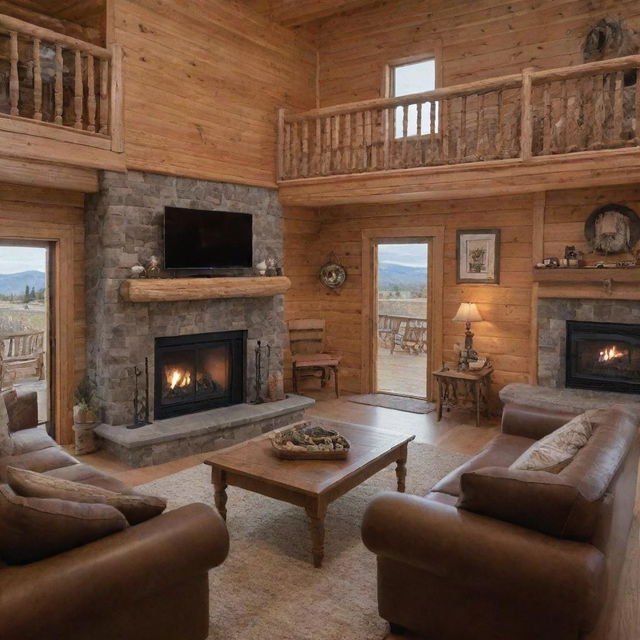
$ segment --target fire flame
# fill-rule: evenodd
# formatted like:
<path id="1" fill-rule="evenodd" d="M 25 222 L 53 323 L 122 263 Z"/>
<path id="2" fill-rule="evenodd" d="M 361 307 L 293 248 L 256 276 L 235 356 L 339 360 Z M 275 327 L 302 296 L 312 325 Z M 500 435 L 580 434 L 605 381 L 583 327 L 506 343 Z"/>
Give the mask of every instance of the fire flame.
<path id="1" fill-rule="evenodd" d="M 182 371 L 178 369 L 174 369 L 174 370 L 168 373 L 167 379 L 171 390 L 175 389 L 176 387 L 181 388 L 189 386 L 191 383 L 191 373 L 187 371 Z"/>
<path id="2" fill-rule="evenodd" d="M 607 362 L 624 357 L 626 356 L 625 352 L 619 351 L 616 346 L 611 346 L 613 347 L 608 347 L 599 353 L 599 362 Z"/>

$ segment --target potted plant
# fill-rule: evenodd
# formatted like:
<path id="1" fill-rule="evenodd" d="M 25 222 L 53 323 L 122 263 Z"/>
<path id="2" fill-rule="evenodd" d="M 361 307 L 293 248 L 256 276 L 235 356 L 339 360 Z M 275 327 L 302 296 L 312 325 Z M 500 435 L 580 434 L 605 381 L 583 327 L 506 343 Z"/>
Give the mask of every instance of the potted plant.
<path id="1" fill-rule="evenodd" d="M 76 387 L 74 397 L 73 418 L 74 422 L 75 442 L 75 450 L 78 455 L 90 453 L 96 450 L 96 446 L 94 430 L 98 422 L 99 402 L 96 393 L 95 384 L 86 376 Z"/>

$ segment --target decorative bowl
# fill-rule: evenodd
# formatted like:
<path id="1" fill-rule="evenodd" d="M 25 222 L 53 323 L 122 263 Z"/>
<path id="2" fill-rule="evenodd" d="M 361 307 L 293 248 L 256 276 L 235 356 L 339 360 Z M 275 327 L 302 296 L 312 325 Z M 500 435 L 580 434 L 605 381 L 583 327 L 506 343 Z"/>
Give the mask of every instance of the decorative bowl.
<path id="1" fill-rule="evenodd" d="M 277 457 L 290 460 L 342 460 L 347 458 L 350 447 L 349 441 L 334 430 L 328 429 L 322 424 L 305 421 L 290 426 L 275 432 L 271 437 L 272 446 Z"/>

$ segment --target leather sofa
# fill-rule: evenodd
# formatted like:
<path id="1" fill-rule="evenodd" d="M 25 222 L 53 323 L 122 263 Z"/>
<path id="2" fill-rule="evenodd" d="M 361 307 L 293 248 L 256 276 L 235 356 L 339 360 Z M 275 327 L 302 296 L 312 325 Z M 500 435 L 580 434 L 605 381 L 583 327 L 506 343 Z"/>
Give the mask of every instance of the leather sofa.
<path id="1" fill-rule="evenodd" d="M 479 475 L 490 483 L 510 473 L 505 469 L 538 439 L 566 423 L 574 414 L 512 404 L 504 408 L 501 434 L 484 450 L 444 478 L 424 497 L 401 494 L 382 494 L 372 501 L 363 518 L 362 533 L 366 546 L 377 555 L 379 613 L 397 631 L 407 630 L 433 640 L 606 640 L 633 517 L 640 450 L 638 434 L 638 411 L 617 405 L 600 413 L 603 417 L 588 442 L 567 467 L 557 475 L 528 471 L 535 486 L 509 485 L 514 491 L 501 494 L 504 505 L 495 505 L 507 515 L 500 519 L 456 506 L 465 503 L 465 491 Z M 550 505 L 557 503 L 547 491 L 575 491 L 573 500 L 595 516 L 589 537 L 578 539 L 541 532 L 555 516 Z M 528 527 L 521 524 L 531 515 L 528 510 L 537 514 Z M 569 508 L 569 517 L 575 518 L 578 509 Z M 522 501 L 523 487 L 530 499 Z"/>
<path id="2" fill-rule="evenodd" d="M 7 566 L 0 563 L 0 639 L 5 640 L 161 640 L 204 640 L 209 634 L 209 595 L 208 570 L 224 562 L 228 552 L 228 536 L 225 524 L 214 510 L 203 504 L 192 504 L 168 512 L 120 532 L 62 554 L 23 566 Z M 117 491 L 127 491 L 126 485 L 86 464 L 82 464 L 59 447 L 37 424 L 37 404 L 35 393 L 18 395 L 14 390 L 3 393 L 15 446 L 14 455 L 0 458 L 0 482 L 6 482 L 6 466 L 20 467 Z"/>

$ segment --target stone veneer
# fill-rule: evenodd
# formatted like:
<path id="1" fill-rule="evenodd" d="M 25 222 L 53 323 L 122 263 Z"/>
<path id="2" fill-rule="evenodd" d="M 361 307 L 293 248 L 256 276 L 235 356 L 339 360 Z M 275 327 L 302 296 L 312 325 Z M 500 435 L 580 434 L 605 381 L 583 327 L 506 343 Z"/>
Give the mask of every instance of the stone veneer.
<path id="1" fill-rule="evenodd" d="M 272 346 L 271 371 L 282 371 L 283 297 L 154 303 L 130 303 L 120 299 L 119 286 L 129 275 L 131 267 L 139 261 L 144 263 L 153 255 L 162 256 L 162 232 L 164 208 L 170 206 L 206 210 L 236 211 L 253 214 L 253 233 L 254 263 L 271 255 L 281 258 L 283 251 L 282 210 L 275 190 L 130 171 L 126 173 L 101 172 L 99 192 L 86 198 L 87 371 L 96 382 L 98 395 L 104 412 L 103 421 L 111 425 L 130 424 L 133 418 L 133 365 L 143 366 L 145 357 L 149 357 L 150 395 L 150 413 L 153 420 L 154 338 L 159 337 L 245 329 L 248 333 L 247 350 L 247 399 L 252 400 L 255 375 L 253 353 L 258 339 Z"/>
<path id="2" fill-rule="evenodd" d="M 610 322 L 634 324 L 640 324 L 640 301 L 589 299 L 560 299 L 551 298 L 538 300 L 538 385 L 556 388 L 565 388 L 566 366 L 566 324 L 568 320 L 591 322 Z"/>

